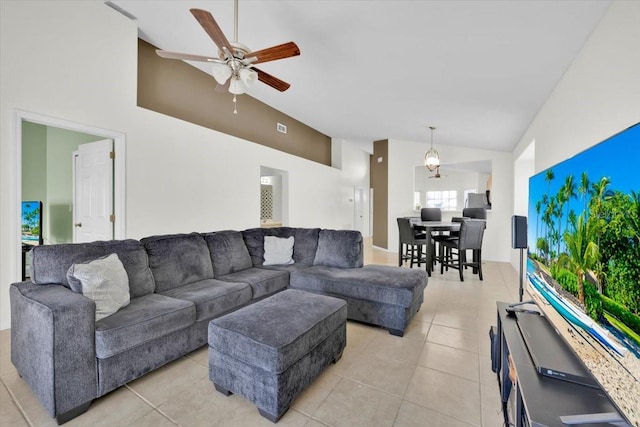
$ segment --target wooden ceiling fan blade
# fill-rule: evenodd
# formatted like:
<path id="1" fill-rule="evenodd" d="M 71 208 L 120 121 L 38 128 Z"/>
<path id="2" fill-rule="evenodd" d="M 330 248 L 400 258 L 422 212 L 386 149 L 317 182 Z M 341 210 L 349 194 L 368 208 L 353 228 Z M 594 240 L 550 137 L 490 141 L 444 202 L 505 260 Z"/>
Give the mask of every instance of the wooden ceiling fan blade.
<path id="1" fill-rule="evenodd" d="M 193 61 L 210 62 L 215 62 L 220 60 L 214 57 L 210 57 L 183 53 L 167 51 L 158 49 L 157 48 L 156 52 L 160 57 L 168 59 L 189 60 Z"/>
<path id="2" fill-rule="evenodd" d="M 300 55 L 300 48 L 293 42 L 286 43 L 246 54 L 245 57 L 250 58 L 254 57 L 258 59 L 250 62 L 255 64 L 292 57 Z"/>
<path id="3" fill-rule="evenodd" d="M 254 67 L 251 68 L 258 73 L 258 80 L 270 86 L 279 91 L 283 92 L 290 88 L 291 85 L 265 72 Z"/>
<path id="4" fill-rule="evenodd" d="M 210 37 L 222 53 L 227 51 L 229 55 L 233 56 L 233 48 L 210 12 L 201 9 L 197 9 L 190 9 L 190 11 Z"/>

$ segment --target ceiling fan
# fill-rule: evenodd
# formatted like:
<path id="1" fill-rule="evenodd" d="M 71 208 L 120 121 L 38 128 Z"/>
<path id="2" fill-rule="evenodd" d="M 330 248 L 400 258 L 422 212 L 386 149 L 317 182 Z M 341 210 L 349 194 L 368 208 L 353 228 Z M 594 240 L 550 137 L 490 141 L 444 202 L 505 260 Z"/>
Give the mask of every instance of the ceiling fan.
<path id="1" fill-rule="evenodd" d="M 429 179 L 434 179 L 432 178 L 439 179 L 443 177 L 444 176 L 440 174 L 439 166 L 437 166 L 436 169 L 436 173 L 434 175 L 426 177 Z"/>
<path id="2" fill-rule="evenodd" d="M 231 43 L 226 37 L 210 12 L 200 9 L 190 9 L 190 11 L 219 49 L 217 57 L 213 57 L 166 51 L 159 49 L 155 51 L 162 58 L 207 62 L 212 63 L 214 67 L 212 73 L 219 85 L 217 90 L 226 90 L 235 95 L 243 94 L 256 80 L 260 81 L 282 92 L 289 88 L 290 84 L 283 81 L 255 67 L 255 64 L 292 57 L 300 55 L 300 50 L 294 42 L 290 42 L 256 51 L 252 51 L 247 47 L 238 42 L 238 0 L 234 0 L 234 39 Z"/>

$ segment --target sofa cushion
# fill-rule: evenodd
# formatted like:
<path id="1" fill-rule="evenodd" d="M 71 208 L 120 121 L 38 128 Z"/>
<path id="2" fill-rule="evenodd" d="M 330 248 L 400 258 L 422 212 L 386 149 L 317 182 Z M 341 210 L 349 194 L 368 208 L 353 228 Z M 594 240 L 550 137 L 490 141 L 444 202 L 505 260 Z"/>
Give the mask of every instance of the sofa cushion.
<path id="1" fill-rule="evenodd" d="M 248 268 L 252 267 L 252 262 L 241 232 L 229 230 L 209 233 L 203 235 L 208 247 L 215 277 L 221 276 Z"/>
<path id="2" fill-rule="evenodd" d="M 253 264 L 253 266 L 261 266 L 264 262 L 264 236 L 273 236 L 283 238 L 294 237 L 293 259 L 296 264 L 313 265 L 315 255 L 318 244 L 319 228 L 308 229 L 304 228 L 277 227 L 273 228 L 256 228 L 245 230 L 242 233 Z"/>
<path id="3" fill-rule="evenodd" d="M 314 228 L 310 229 L 304 228 L 295 228 L 294 238 L 295 238 L 293 259 L 297 263 L 308 265 L 312 265 L 315 257 L 318 245 L 318 241 L 320 230 L 319 228 Z"/>
<path id="4" fill-rule="evenodd" d="M 352 269 L 320 266 L 314 266 L 304 270 L 290 272 L 290 287 L 317 293 L 338 296 L 342 295 L 361 300 L 377 302 L 405 307 L 410 307 L 418 293 L 423 292 L 427 282 L 425 270 L 385 266 L 368 265 L 364 267 Z"/>
<path id="5" fill-rule="evenodd" d="M 169 290 L 162 294 L 170 297 L 190 301 L 195 304 L 196 314 L 196 321 L 200 321 L 213 318 L 244 305 L 251 301 L 252 295 L 252 289 L 247 283 L 239 283 L 225 282 L 214 279 L 206 279 L 201 281 Z"/>
<path id="6" fill-rule="evenodd" d="M 130 303 L 129 284 L 128 277 L 123 265 L 115 253 L 86 263 L 73 264 L 69 269 L 67 275 L 71 289 L 75 292 L 81 293 L 95 302 L 95 321 L 100 320 L 113 314 Z"/>
<path id="7" fill-rule="evenodd" d="M 163 295 L 151 294 L 132 299 L 129 305 L 110 316 L 96 322 L 95 340 L 96 356 L 101 359 L 105 359 L 193 324 L 196 317 L 196 310 L 193 302 L 171 298 Z"/>
<path id="8" fill-rule="evenodd" d="M 324 229 L 319 232 L 318 245 L 313 265 L 344 268 L 358 268 L 363 266 L 363 242 L 361 233 L 357 231 L 347 230 L 328 230 Z"/>
<path id="9" fill-rule="evenodd" d="M 147 237 L 141 240 L 148 253 L 150 267 L 156 283 L 156 292 L 161 293 L 177 287 L 214 277 L 210 254 L 204 238 L 200 234 L 193 233 L 189 234 L 164 235 Z"/>
<path id="10" fill-rule="evenodd" d="M 270 265 L 287 265 L 295 263 L 292 257 L 293 255 L 294 239 L 293 235 L 287 238 L 281 238 L 273 236 L 264 236 L 264 261 L 263 265 L 267 266 Z"/>
<path id="11" fill-rule="evenodd" d="M 220 280 L 232 282 L 241 282 L 249 284 L 252 289 L 252 299 L 260 298 L 277 292 L 281 290 L 286 289 L 289 284 L 289 273 L 284 271 L 273 270 L 253 267 L 244 270 L 229 274 L 219 278 Z"/>
<path id="12" fill-rule="evenodd" d="M 126 240 L 102 241 L 77 244 L 64 244 L 37 246 L 32 251 L 31 279 L 34 284 L 57 284 L 70 288 L 67 278 L 67 272 L 70 266 L 75 263 L 83 263 L 115 253 L 123 264 L 128 276 L 130 297 L 133 298 L 153 293 L 155 288 L 154 278 L 150 269 L 146 250 L 141 242 L 131 239 Z"/>

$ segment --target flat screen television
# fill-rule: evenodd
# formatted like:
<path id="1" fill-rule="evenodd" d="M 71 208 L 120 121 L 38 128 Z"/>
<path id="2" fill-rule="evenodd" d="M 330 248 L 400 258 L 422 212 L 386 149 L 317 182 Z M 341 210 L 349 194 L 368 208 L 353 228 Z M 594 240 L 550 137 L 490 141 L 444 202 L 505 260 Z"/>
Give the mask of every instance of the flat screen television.
<path id="1" fill-rule="evenodd" d="M 640 344 L 640 174 L 637 169 L 640 156 L 640 122 L 578 154 L 531 177 L 529 182 L 527 279 L 530 293 L 565 340 L 582 360 L 612 399 L 633 425 L 640 425 Z"/>
<path id="2" fill-rule="evenodd" d="M 21 239 L 22 245 L 28 245 L 35 246 L 43 244 L 42 226 L 43 216 L 43 205 L 41 201 L 23 201 L 21 207 Z"/>

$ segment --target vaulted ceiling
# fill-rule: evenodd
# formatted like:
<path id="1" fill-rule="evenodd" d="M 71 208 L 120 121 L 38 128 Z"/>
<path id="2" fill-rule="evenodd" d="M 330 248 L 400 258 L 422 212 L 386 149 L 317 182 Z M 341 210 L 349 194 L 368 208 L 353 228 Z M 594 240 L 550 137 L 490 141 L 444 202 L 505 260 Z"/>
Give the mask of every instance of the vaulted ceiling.
<path id="1" fill-rule="evenodd" d="M 451 145 L 510 151 L 517 143 L 606 11 L 610 1 L 448 1 L 264 0 L 239 0 L 238 41 L 254 51 L 289 41 L 296 41 L 301 51 L 301 56 L 261 64 L 261 69 L 291 84 L 291 89 L 282 93 L 258 82 L 247 94 L 332 137 L 366 141 L 393 139 L 428 142 L 430 137 L 428 126 L 436 126 L 434 145 Z M 164 50 L 217 56 L 217 47 L 189 12 L 189 8 L 200 8 L 211 12 L 229 40 L 234 40 L 234 0 L 198 1 L 150 1 L 112 0 L 113 4 L 135 17 L 141 38 Z M 209 63 L 192 63 L 210 74 Z"/>

